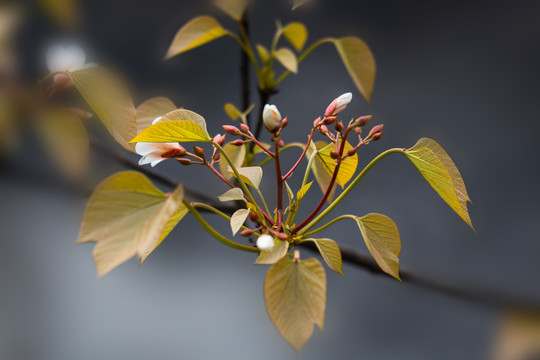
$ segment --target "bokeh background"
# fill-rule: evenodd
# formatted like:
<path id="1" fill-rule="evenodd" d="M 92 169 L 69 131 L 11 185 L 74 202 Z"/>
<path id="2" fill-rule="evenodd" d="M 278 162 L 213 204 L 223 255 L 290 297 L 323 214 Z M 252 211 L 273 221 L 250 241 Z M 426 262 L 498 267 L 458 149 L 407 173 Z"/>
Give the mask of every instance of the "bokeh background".
<path id="1" fill-rule="evenodd" d="M 253 38 L 267 45 L 271 40 L 277 19 L 307 23 L 311 41 L 326 36 L 360 35 L 371 47 L 377 60 L 377 77 L 372 103 L 366 103 L 358 93 L 331 44 L 319 48 L 301 64 L 298 75 L 289 77 L 272 100 L 290 120 L 286 140 L 303 141 L 312 121 L 336 95 L 352 90 L 354 98 L 345 115 L 374 114 L 374 121 L 386 124 L 383 139 L 360 152 L 360 166 L 388 147 L 411 147 L 419 137 L 432 137 L 446 149 L 460 169 L 474 204 L 469 208 L 477 233 L 470 230 L 423 180 L 410 163 L 400 156 L 389 157 L 375 167 L 335 214 L 381 212 L 396 220 L 402 236 L 401 267 L 430 278 L 477 284 L 540 302 L 540 240 L 538 235 L 540 170 L 539 165 L 540 1 L 389 0 L 376 1 L 318 0 L 291 13 L 288 0 L 257 1 L 250 15 Z M 155 359 L 328 359 L 332 358 L 473 360 L 489 358 L 501 315 L 491 309 L 344 265 L 345 278 L 328 271 L 328 301 L 324 334 L 317 331 L 298 356 L 280 336 L 266 314 L 262 290 L 266 267 L 251 265 L 255 257 L 226 248 L 202 231 L 188 216 L 139 269 L 134 259 L 98 280 L 91 255 L 92 245 L 74 246 L 86 199 L 58 174 L 29 136 L 22 150 L 2 162 L 0 181 L 0 252 L 0 358 L 32 360 Z M 238 71 L 239 52 L 233 40 L 224 38 L 163 63 L 162 58 L 177 29 L 197 14 L 217 15 L 224 26 L 232 28 L 236 25 L 205 1 L 137 0 L 82 0 L 81 24 L 76 33 L 66 34 L 32 5 L 16 41 L 22 67 L 32 80 L 46 73 L 44 55 L 47 45 L 59 41 L 77 41 L 85 46 L 91 60 L 119 69 L 130 81 L 137 104 L 152 96 L 167 96 L 178 104 L 205 116 L 211 133 L 218 132 L 227 119 L 222 109 L 224 102 L 240 103 Z M 214 196 L 226 189 L 202 169 L 178 167 L 172 160 L 155 169 Z M 339 243 L 368 253 L 355 224 L 343 222 L 325 233 Z M 87 182 L 93 185 L 121 167 L 95 153 Z M 265 191 L 274 192 L 270 168 L 263 182 Z M 228 224 L 212 219 L 217 227 L 227 232 Z M 318 196 L 313 196 L 305 207 L 314 207 Z M 101 140 L 111 142 L 104 132 Z"/>

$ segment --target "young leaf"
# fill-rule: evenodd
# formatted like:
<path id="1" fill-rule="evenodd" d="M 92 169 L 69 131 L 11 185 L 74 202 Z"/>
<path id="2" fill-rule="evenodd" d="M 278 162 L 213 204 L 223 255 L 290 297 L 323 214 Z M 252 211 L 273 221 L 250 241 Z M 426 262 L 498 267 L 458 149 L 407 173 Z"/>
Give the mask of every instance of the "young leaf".
<path id="1" fill-rule="evenodd" d="M 86 172 L 88 164 L 89 154 L 89 141 L 87 132 L 80 118 L 74 112 L 67 110 L 58 110 L 45 113 L 38 122 L 40 133 L 47 149 L 51 155 L 56 161 L 60 169 L 68 176 L 79 180 Z"/>
<path id="2" fill-rule="evenodd" d="M 270 58 L 269 51 L 264 46 L 260 44 L 256 44 L 256 48 L 260 58 L 263 64 L 267 62 Z"/>
<path id="3" fill-rule="evenodd" d="M 358 157 L 356 153 L 353 155 L 348 157 L 342 161 L 337 177 L 336 182 L 343 188 L 349 180 L 353 177 L 357 167 L 358 163 Z M 332 176 L 335 168 L 335 161 L 330 155 L 331 151 L 335 149 L 333 144 L 329 144 L 323 148 L 317 153 L 325 169 L 330 176 Z M 349 142 L 345 142 L 344 153 L 353 148 Z"/>
<path id="4" fill-rule="evenodd" d="M 346 38 L 335 39 L 334 44 L 350 76 L 358 89 L 367 101 L 370 101 L 374 85 L 376 68 L 375 60 L 370 49 L 364 41 L 356 37 L 344 37 Z"/>
<path id="5" fill-rule="evenodd" d="M 310 182 L 306 184 L 298 191 L 296 196 L 299 203 L 301 201 L 310 188 L 313 182 Z"/>
<path id="6" fill-rule="evenodd" d="M 228 143 L 222 148 L 227 154 L 237 169 L 241 167 L 244 162 L 246 154 L 246 150 L 245 146 L 236 146 Z M 226 159 L 222 156 L 218 162 L 220 171 L 223 176 L 229 181 L 233 176 L 228 171 L 230 167 Z"/>
<path id="7" fill-rule="evenodd" d="M 328 171 L 325 165 L 317 153 L 312 163 L 311 169 L 319 186 L 324 194 L 330 184 L 331 176 Z M 318 148 L 319 150 L 327 146 L 327 143 L 323 141 L 315 142 L 311 142 L 309 147 L 306 152 L 308 160 L 312 155 Z M 330 203 L 332 203 L 336 188 L 336 184 L 334 184 L 330 194 L 327 201 Z"/>
<path id="8" fill-rule="evenodd" d="M 249 4 L 249 0 L 215 0 L 215 5 L 223 11 L 233 19 L 237 21 L 241 20 Z"/>
<path id="9" fill-rule="evenodd" d="M 136 112 L 137 133 L 141 132 L 150 126 L 155 119 L 177 109 L 176 105 L 172 101 L 167 98 L 163 97 L 157 97 L 148 100 L 143 103 L 137 107 Z"/>
<path id="10" fill-rule="evenodd" d="M 292 190 L 289 186 L 287 182 L 285 180 L 285 185 L 288 197 L 289 203 L 289 207 L 293 202 L 294 198 L 294 194 Z"/>
<path id="11" fill-rule="evenodd" d="M 257 166 L 247 167 L 236 168 L 241 177 L 244 182 L 254 188 L 258 189 L 262 178 L 263 173 L 262 168 Z M 229 168 L 228 172 L 232 175 L 235 176 L 234 172 Z"/>
<path id="12" fill-rule="evenodd" d="M 286 48 L 280 48 L 275 52 L 275 56 L 278 61 L 288 70 L 294 73 L 297 73 L 298 69 L 298 64 L 296 56 L 290 49 Z"/>
<path id="13" fill-rule="evenodd" d="M 74 85 L 114 138 L 121 146 L 130 151 L 134 151 L 135 144 L 129 143 L 132 138 L 136 136 L 137 131 L 136 116 L 136 111 L 132 100 L 128 90 L 114 74 L 103 68 L 95 66 L 82 69 L 68 73 Z"/>
<path id="14" fill-rule="evenodd" d="M 305 239 L 305 241 L 312 241 L 317 247 L 322 257 L 329 268 L 333 271 L 343 276 L 342 267 L 342 258 L 340 249 L 338 245 L 335 241 L 326 238 L 320 239 L 313 239 Z"/>
<path id="15" fill-rule="evenodd" d="M 273 250 L 269 252 L 260 251 L 259 255 L 254 264 L 261 265 L 269 265 L 274 264 L 279 261 L 285 256 L 287 252 L 289 247 L 289 241 L 277 240 L 276 238 Z"/>
<path id="16" fill-rule="evenodd" d="M 229 190 L 223 194 L 218 197 L 219 200 L 223 202 L 231 201 L 244 200 L 244 195 L 243 191 L 239 188 L 236 187 Z"/>
<path id="17" fill-rule="evenodd" d="M 166 60 L 171 58 L 179 54 L 200 46 L 219 38 L 227 34 L 227 32 L 213 17 L 205 16 L 201 16 L 193 19 L 184 25 L 176 34 L 171 44 L 165 57 Z"/>
<path id="18" fill-rule="evenodd" d="M 399 232 L 397 226 L 389 217 L 375 213 L 371 213 L 361 217 L 355 217 L 355 220 L 361 232 L 368 249 L 379 266 L 384 272 L 399 280 L 399 261 L 398 256 L 401 251 L 401 242 Z"/>
<path id="19" fill-rule="evenodd" d="M 407 157 L 432 187 L 441 197 L 470 227 L 474 229 L 467 208 L 467 203 L 471 202 L 462 178 L 457 168 L 451 159 L 441 146 L 433 140 L 426 138 L 422 138 L 411 148 L 404 152 Z"/>
<path id="20" fill-rule="evenodd" d="M 237 235 L 236 234 L 242 226 L 247 218 L 249 214 L 249 210 L 247 209 L 239 209 L 232 215 L 230 223 L 233 235 Z"/>
<path id="21" fill-rule="evenodd" d="M 242 112 L 235 107 L 232 103 L 226 103 L 224 106 L 224 110 L 227 115 L 233 120 L 236 120 L 242 116 Z"/>
<path id="22" fill-rule="evenodd" d="M 265 279 L 264 293 L 267 310 L 270 317 L 280 333 L 298 353 L 312 335 L 314 323 L 323 331 L 326 302 L 326 275 L 322 266 L 315 258 L 301 261 L 293 261 L 283 258 L 269 269 Z"/>
<path id="23" fill-rule="evenodd" d="M 293 46 L 297 51 L 301 51 L 307 41 L 308 33 L 307 29 L 305 25 L 299 22 L 291 22 L 284 27 L 282 31 L 283 34 L 287 39 Z"/>
<path id="24" fill-rule="evenodd" d="M 181 184 L 171 195 L 167 196 L 153 185 L 146 177 L 139 173 L 127 171 L 115 174 L 101 183 L 90 198 L 84 215 L 80 233 L 77 243 L 97 242 L 93 252 L 99 276 L 104 275 L 119 265 L 136 255 L 140 256 L 142 261 L 156 248 L 174 227 L 186 214 L 187 210 L 182 203 L 183 191 Z"/>

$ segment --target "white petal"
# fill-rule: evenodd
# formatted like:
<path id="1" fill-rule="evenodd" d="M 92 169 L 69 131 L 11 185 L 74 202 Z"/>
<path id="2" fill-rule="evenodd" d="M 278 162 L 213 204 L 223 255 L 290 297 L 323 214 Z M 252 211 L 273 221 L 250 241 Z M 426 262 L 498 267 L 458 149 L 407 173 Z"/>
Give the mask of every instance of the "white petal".
<path id="1" fill-rule="evenodd" d="M 160 116 L 156 118 L 152 121 L 152 125 L 153 125 L 161 121 L 163 117 L 161 116 Z"/>
<path id="2" fill-rule="evenodd" d="M 62 54 L 64 50 L 62 46 L 60 45 L 52 45 L 47 49 L 46 58 L 46 64 L 48 69 L 52 74 L 52 72 L 61 71 L 61 67 L 62 65 L 61 61 L 62 57 Z"/>
<path id="3" fill-rule="evenodd" d="M 86 60 L 86 56 L 84 50 L 79 46 L 74 44 L 69 46 L 65 48 L 65 52 L 67 69 L 65 70 L 73 71 L 82 68 L 85 64 Z"/>
<path id="4" fill-rule="evenodd" d="M 150 164 L 159 160 L 166 160 L 162 158 L 161 159 L 160 153 L 151 153 L 142 157 L 139 161 L 139 165 L 141 165 Z"/>
<path id="5" fill-rule="evenodd" d="M 136 143 L 135 150 L 137 154 L 142 155 L 147 155 L 153 152 L 158 151 L 157 147 L 157 143 L 139 142 L 140 143 Z"/>
<path id="6" fill-rule="evenodd" d="M 161 162 L 167 159 L 161 158 L 159 159 L 158 159 L 152 162 L 151 165 L 153 167 L 154 167 Z"/>
<path id="7" fill-rule="evenodd" d="M 267 234 L 265 234 L 260 236 L 257 240 L 256 244 L 257 246 L 261 251 L 268 252 L 272 250 L 274 246 L 274 240 L 272 236 Z"/>

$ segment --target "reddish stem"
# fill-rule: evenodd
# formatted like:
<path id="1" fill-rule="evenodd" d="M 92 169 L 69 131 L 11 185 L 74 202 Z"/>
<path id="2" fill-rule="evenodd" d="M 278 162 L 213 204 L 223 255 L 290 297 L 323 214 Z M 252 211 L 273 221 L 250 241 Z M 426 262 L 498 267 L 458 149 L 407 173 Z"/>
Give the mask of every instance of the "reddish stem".
<path id="1" fill-rule="evenodd" d="M 277 183 L 277 203 L 278 219 L 281 217 L 283 205 L 283 180 L 281 170 L 279 154 L 279 139 L 277 136 L 274 140 L 275 158 L 274 156 L 276 173 Z"/>
<path id="2" fill-rule="evenodd" d="M 292 175 L 303 159 L 312 140 L 314 133 L 314 129 L 312 129 L 312 130 L 307 143 L 303 151 L 298 160 L 288 172 L 284 175 L 282 179 L 285 181 L 286 180 Z"/>

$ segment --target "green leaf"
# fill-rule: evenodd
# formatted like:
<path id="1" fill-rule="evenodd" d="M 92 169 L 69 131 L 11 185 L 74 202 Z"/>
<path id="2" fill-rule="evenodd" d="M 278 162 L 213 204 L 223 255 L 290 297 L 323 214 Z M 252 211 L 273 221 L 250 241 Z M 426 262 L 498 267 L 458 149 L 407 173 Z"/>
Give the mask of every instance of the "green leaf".
<path id="1" fill-rule="evenodd" d="M 129 142 L 137 135 L 136 112 L 130 93 L 122 82 L 113 74 L 109 71 L 100 67 L 94 66 L 71 72 L 68 73 L 74 85 L 117 142 L 126 149 L 133 152 L 135 145 Z"/>
<path id="2" fill-rule="evenodd" d="M 148 100 L 143 103 L 137 107 L 136 112 L 137 133 L 141 132 L 150 126 L 155 119 L 177 109 L 177 107 L 172 101 L 167 98 L 163 97 L 157 97 Z"/>
<path id="3" fill-rule="evenodd" d="M 471 201 L 469 197 L 463 180 L 457 168 L 451 159 L 441 146 L 433 140 L 426 138 L 422 138 L 411 148 L 404 152 L 405 156 L 409 159 L 426 180 L 441 197 L 470 227 L 474 229 L 467 208 L 467 203 Z"/>
<path id="4" fill-rule="evenodd" d="M 263 173 L 262 168 L 257 166 L 251 167 L 244 167 L 236 168 L 241 177 L 244 182 L 254 188 L 258 189 L 262 178 Z M 228 172 L 232 175 L 235 176 L 234 172 L 229 168 Z"/>
<path id="5" fill-rule="evenodd" d="M 141 263 L 157 247 L 174 227 L 186 214 L 187 210 L 182 203 L 183 195 L 183 189 L 180 184 L 170 196 L 166 195 L 158 189 L 142 174 L 128 171 L 115 174 L 101 183 L 90 198 L 84 215 L 80 233 L 77 243 L 97 242 L 93 252 L 99 276 L 103 276 L 116 267 L 136 255 L 141 256 Z"/>
<path id="6" fill-rule="evenodd" d="M 90 146 L 87 132 L 80 118 L 72 111 L 65 109 L 45 112 L 38 122 L 38 127 L 46 148 L 57 164 L 60 170 L 64 172 L 69 177 L 80 180 L 87 172 Z"/>
<path id="7" fill-rule="evenodd" d="M 219 8 L 233 19 L 237 21 L 241 20 L 249 4 L 249 0 L 215 0 L 214 3 Z"/>
<path id="8" fill-rule="evenodd" d="M 219 200 L 223 202 L 232 201 L 244 200 L 244 195 L 243 191 L 239 188 L 236 187 L 229 190 L 223 194 L 218 197 Z"/>
<path id="9" fill-rule="evenodd" d="M 290 242 L 276 239 L 274 242 L 274 247 L 271 252 L 260 251 L 259 255 L 254 264 L 261 265 L 269 265 L 274 264 L 282 259 L 287 253 L 289 247 L 289 243 Z"/>
<path id="10" fill-rule="evenodd" d="M 285 186 L 288 197 L 290 207 L 293 202 L 294 198 L 294 194 L 292 190 L 289 186 L 287 182 L 285 180 Z"/>
<path id="11" fill-rule="evenodd" d="M 270 58 L 269 51 L 264 46 L 260 44 L 256 44 L 256 48 L 262 63 L 266 63 L 268 62 Z"/>
<path id="12" fill-rule="evenodd" d="M 371 213 L 361 217 L 354 218 L 361 232 L 368 249 L 379 266 L 384 272 L 399 280 L 399 261 L 398 256 L 401 251 L 401 242 L 399 232 L 397 226 L 389 217 L 375 213 Z"/>
<path id="13" fill-rule="evenodd" d="M 326 166 L 319 155 L 317 153 L 312 163 L 311 169 L 320 188 L 323 194 L 325 193 L 327 189 L 330 184 L 331 176 Z M 309 147 L 306 152 L 308 160 L 312 155 L 316 151 L 321 149 L 329 145 L 323 141 L 317 142 L 311 142 Z M 334 184 L 327 201 L 330 203 L 332 202 L 334 197 L 336 188 L 336 184 Z"/>
<path id="14" fill-rule="evenodd" d="M 335 39 L 334 43 L 339 54 L 350 76 L 358 89 L 367 101 L 370 101 L 374 85 L 376 69 L 376 64 L 372 52 L 365 42 L 356 37 L 344 37 L 346 38 Z"/>
<path id="15" fill-rule="evenodd" d="M 324 323 L 326 300 L 326 275 L 323 267 L 315 258 L 301 261 L 293 261 L 283 258 L 269 269 L 265 279 L 264 292 L 267 310 L 271 319 L 280 333 L 291 346 L 298 352 L 311 337 L 315 323 L 322 332 Z"/>
<path id="16" fill-rule="evenodd" d="M 247 209 L 239 209 L 232 215 L 230 223 L 233 235 L 237 235 L 236 234 L 240 229 L 249 215 L 249 210 Z"/>
<path id="17" fill-rule="evenodd" d="M 297 73 L 298 69 L 298 62 L 296 56 L 290 49 L 286 48 L 279 48 L 274 54 L 277 60 L 288 70 L 294 73 Z"/>
<path id="18" fill-rule="evenodd" d="M 337 177 L 336 182 L 343 188 L 346 184 L 355 174 L 358 163 L 358 157 L 356 153 L 353 155 L 348 157 L 342 161 Z M 324 166 L 324 168 L 331 177 L 333 174 L 335 167 L 335 161 L 330 155 L 331 151 L 334 150 L 334 144 L 331 143 L 323 148 L 318 152 L 318 156 Z M 344 149 L 344 154 L 346 154 L 349 150 L 353 148 L 349 142 L 346 142 Z"/>
<path id="19" fill-rule="evenodd" d="M 296 196 L 298 201 L 300 202 L 303 198 L 310 188 L 313 182 L 310 182 L 306 184 L 298 191 Z"/>
<path id="20" fill-rule="evenodd" d="M 229 117 L 233 120 L 236 120 L 242 116 L 242 112 L 235 107 L 232 103 L 226 103 L 224 106 L 224 110 Z"/>
<path id="21" fill-rule="evenodd" d="M 312 241 L 317 247 L 322 257 L 329 268 L 333 271 L 343 276 L 342 265 L 342 258 L 340 249 L 337 243 L 330 239 L 325 238 L 319 239 L 314 239 L 310 238 L 303 241 Z"/>
<path id="22" fill-rule="evenodd" d="M 237 146 L 230 144 L 232 143 L 227 143 L 223 148 L 223 149 L 229 157 L 234 165 L 237 169 L 243 166 L 246 154 L 246 150 L 245 146 Z M 228 171 L 230 167 L 226 159 L 222 156 L 218 162 L 220 171 L 223 176 L 228 180 L 234 177 Z"/>
<path id="23" fill-rule="evenodd" d="M 307 29 L 305 25 L 299 22 L 291 22 L 284 27 L 282 31 L 283 34 L 287 39 L 293 46 L 297 51 L 301 51 L 307 41 L 308 33 Z"/>
<path id="24" fill-rule="evenodd" d="M 208 142 L 211 140 L 206 130 L 206 124 L 204 118 L 197 114 L 191 111 L 183 109 L 179 109 L 167 113 L 162 117 L 161 121 L 149 127 L 136 136 L 131 142 Z"/>
<path id="25" fill-rule="evenodd" d="M 176 34 L 171 44 L 165 57 L 165 59 L 169 59 L 179 54 L 203 45 L 227 34 L 227 31 L 213 17 L 207 16 L 201 16 L 193 19 L 184 25 Z"/>

